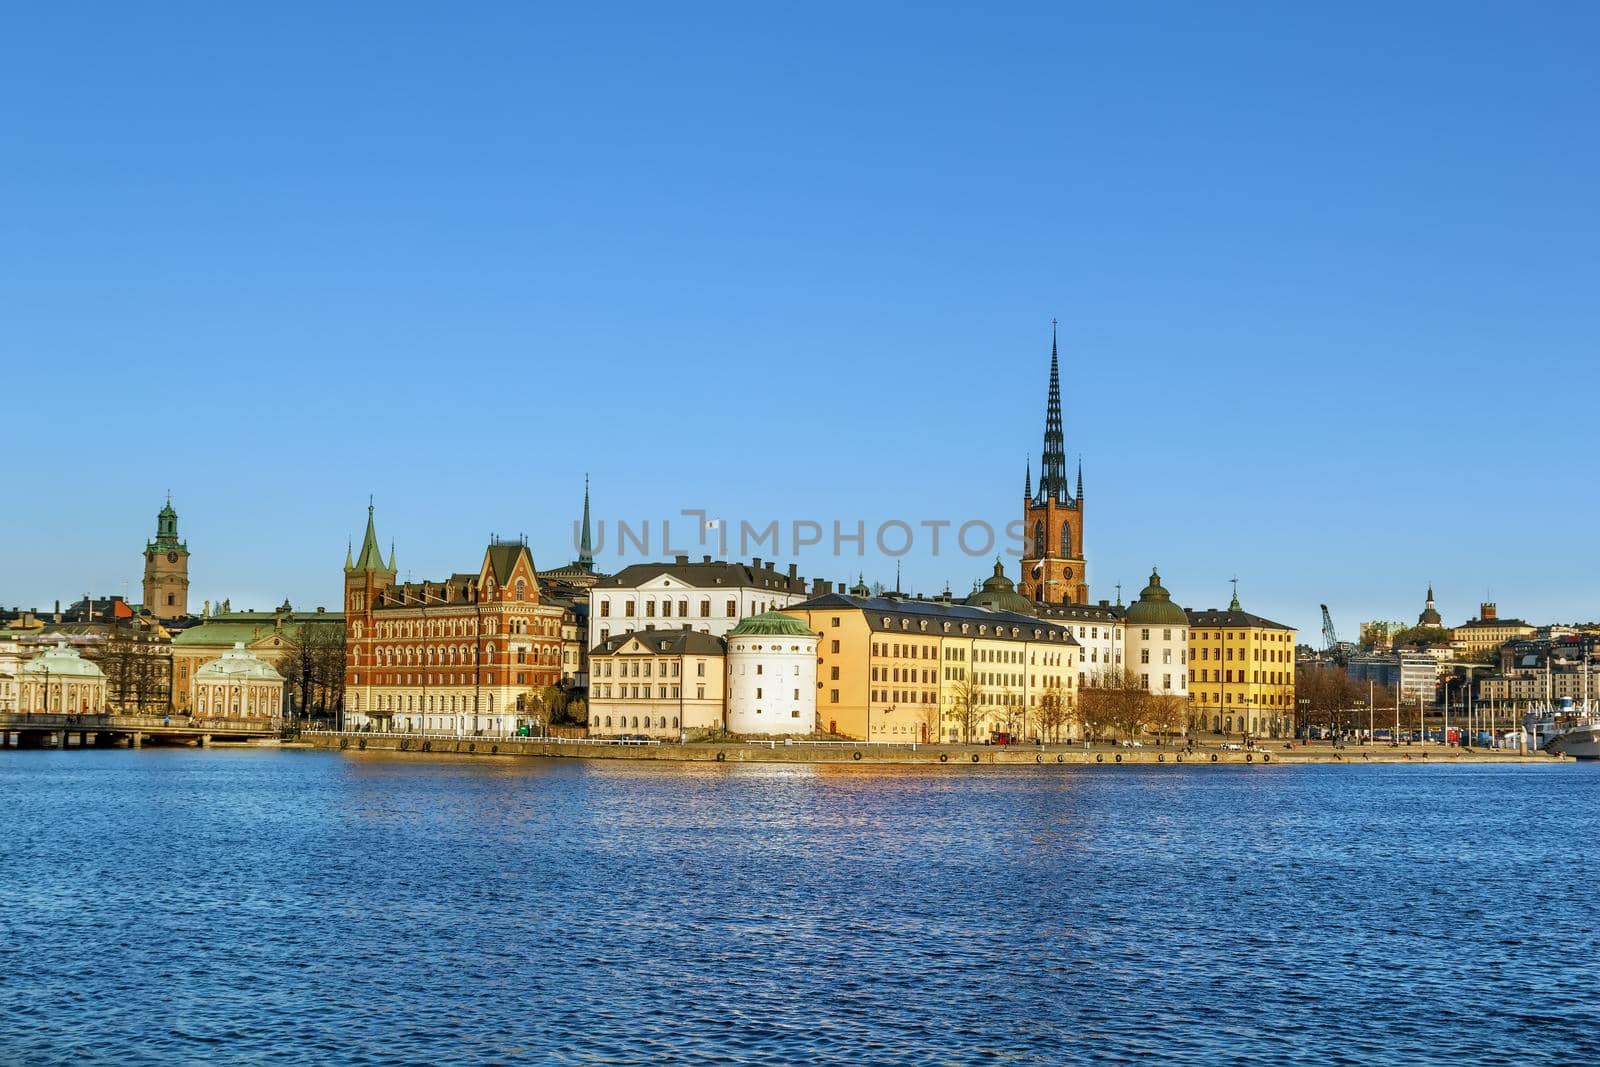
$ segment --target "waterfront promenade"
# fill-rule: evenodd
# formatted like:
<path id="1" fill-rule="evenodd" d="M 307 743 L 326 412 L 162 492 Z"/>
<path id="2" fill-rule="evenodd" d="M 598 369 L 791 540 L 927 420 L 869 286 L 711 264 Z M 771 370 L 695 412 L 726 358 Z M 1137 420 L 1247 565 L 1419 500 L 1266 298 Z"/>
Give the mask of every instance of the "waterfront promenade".
<path id="1" fill-rule="evenodd" d="M 1048 745 L 938 745 L 821 741 L 743 741 L 682 743 L 626 742 L 556 738 L 474 737 L 344 732 L 306 732 L 296 744 L 326 750 L 435 756 L 502 757 L 700 762 L 822 764 L 906 764 L 962 766 L 1129 766 L 1334 764 L 1557 763 L 1563 759 L 1541 753 L 1525 756 L 1517 752 L 1424 745 L 1344 746 L 1276 742 L 1244 751 L 1214 745 L 1197 745 L 1192 752 L 1178 746 Z"/>

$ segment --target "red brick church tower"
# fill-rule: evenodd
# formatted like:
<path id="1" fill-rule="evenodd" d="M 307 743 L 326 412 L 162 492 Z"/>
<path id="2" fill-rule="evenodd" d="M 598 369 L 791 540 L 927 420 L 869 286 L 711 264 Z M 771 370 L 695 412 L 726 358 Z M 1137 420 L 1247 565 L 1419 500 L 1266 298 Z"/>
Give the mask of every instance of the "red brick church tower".
<path id="1" fill-rule="evenodd" d="M 1021 566 L 1020 592 L 1033 601 L 1048 604 L 1087 604 L 1089 599 L 1083 543 L 1083 489 L 1081 460 L 1078 469 L 1076 493 L 1072 492 L 1067 479 L 1060 389 L 1058 352 L 1054 321 L 1052 325 L 1052 347 L 1042 465 L 1037 491 L 1033 489 L 1030 463 L 1025 484 L 1024 509 L 1024 553 Z"/>

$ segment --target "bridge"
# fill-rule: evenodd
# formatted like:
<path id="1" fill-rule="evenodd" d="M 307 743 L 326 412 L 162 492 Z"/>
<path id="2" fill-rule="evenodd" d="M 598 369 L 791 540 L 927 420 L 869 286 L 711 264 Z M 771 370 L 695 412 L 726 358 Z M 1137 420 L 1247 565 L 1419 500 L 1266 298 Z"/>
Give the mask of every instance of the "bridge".
<path id="1" fill-rule="evenodd" d="M 80 747 L 112 747 L 122 745 L 139 749 L 145 742 L 207 746 L 214 741 L 246 741 L 280 736 L 282 723 L 273 719 L 199 719 L 184 715 L 159 716 L 115 714 L 55 714 L 0 712 L 0 748 Z"/>

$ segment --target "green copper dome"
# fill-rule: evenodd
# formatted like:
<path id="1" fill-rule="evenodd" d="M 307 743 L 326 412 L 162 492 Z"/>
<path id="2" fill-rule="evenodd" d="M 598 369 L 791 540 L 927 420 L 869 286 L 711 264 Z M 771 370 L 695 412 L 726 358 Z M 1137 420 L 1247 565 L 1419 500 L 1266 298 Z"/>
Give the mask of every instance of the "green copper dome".
<path id="1" fill-rule="evenodd" d="M 1158 571 L 1153 568 L 1149 583 L 1141 592 L 1139 599 L 1126 610 L 1125 621 L 1130 625 L 1187 626 L 1188 622 L 1186 612 L 1171 600 L 1170 593 L 1161 585 Z"/>
<path id="2" fill-rule="evenodd" d="M 964 599 L 963 605 L 1030 615 L 1036 614 L 1036 606 L 1026 597 L 1015 591 L 1014 583 L 1005 576 L 1003 563 L 997 558 L 992 576 L 983 582 L 981 588 Z"/>
<path id="3" fill-rule="evenodd" d="M 762 635 L 802 636 L 813 637 L 818 635 L 806 627 L 800 620 L 777 611 L 769 611 L 764 613 L 741 620 L 730 633 L 730 637 Z"/>

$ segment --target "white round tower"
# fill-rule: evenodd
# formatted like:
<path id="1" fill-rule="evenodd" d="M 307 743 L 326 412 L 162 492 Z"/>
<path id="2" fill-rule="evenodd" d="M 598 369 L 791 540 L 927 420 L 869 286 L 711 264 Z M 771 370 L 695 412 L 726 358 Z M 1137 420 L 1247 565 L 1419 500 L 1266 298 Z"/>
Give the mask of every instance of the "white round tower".
<path id="1" fill-rule="evenodd" d="M 774 611 L 741 620 L 727 636 L 727 730 L 733 734 L 774 736 L 811 734 L 816 728 L 816 658 L 819 636 L 793 617 Z"/>

